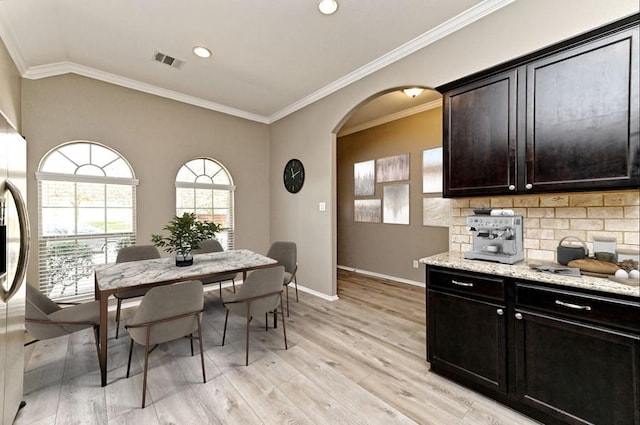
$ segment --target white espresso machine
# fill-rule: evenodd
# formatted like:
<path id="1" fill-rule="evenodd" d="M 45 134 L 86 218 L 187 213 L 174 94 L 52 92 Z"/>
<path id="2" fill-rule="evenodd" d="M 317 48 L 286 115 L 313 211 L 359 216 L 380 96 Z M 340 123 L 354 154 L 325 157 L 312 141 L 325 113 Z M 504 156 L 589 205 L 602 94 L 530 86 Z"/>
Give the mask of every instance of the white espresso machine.
<path id="1" fill-rule="evenodd" d="M 524 259 L 523 238 L 523 217 L 518 215 L 505 216 L 483 215 L 477 214 L 472 216 L 468 216 L 466 223 L 472 233 L 473 249 L 464 253 L 464 258 L 491 261 L 508 264 L 514 264 Z"/>

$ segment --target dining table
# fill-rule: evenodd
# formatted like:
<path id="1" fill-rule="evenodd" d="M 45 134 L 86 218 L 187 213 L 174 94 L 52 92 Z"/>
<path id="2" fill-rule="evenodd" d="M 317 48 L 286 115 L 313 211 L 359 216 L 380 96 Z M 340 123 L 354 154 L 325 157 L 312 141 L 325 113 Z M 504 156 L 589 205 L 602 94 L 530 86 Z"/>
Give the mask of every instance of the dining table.
<path id="1" fill-rule="evenodd" d="M 100 315 L 100 323 L 98 341 L 101 384 L 104 388 L 107 384 L 108 334 L 108 309 L 109 297 L 121 291 L 126 291 L 163 285 L 192 280 L 200 280 L 230 273 L 242 273 L 245 280 L 248 271 L 277 266 L 276 260 L 246 249 L 240 249 L 221 252 L 206 253 L 193 255 L 193 265 L 178 268 L 173 257 L 99 265 L 94 268 L 95 288 L 95 298 L 99 301 Z"/>

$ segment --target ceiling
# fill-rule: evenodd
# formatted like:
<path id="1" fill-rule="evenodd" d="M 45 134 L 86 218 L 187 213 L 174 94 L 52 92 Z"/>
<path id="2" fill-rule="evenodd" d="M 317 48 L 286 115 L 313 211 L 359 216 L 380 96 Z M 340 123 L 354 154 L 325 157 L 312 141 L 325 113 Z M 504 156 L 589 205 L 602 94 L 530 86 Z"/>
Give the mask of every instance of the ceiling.
<path id="1" fill-rule="evenodd" d="M 161 0 L 0 0 L 0 35 L 23 78 L 35 79 L 70 73 L 82 75 L 263 123 L 271 123 L 417 50 L 510 3 L 515 0 L 339 0 L 338 12 L 329 16 L 319 14 L 317 6 L 318 0 L 192 0 L 185 2 Z M 180 69 L 153 60 L 155 52 L 160 52 L 185 62 Z M 192 48 L 197 45 L 207 46 L 214 54 L 210 59 L 203 59 L 193 55 Z"/>

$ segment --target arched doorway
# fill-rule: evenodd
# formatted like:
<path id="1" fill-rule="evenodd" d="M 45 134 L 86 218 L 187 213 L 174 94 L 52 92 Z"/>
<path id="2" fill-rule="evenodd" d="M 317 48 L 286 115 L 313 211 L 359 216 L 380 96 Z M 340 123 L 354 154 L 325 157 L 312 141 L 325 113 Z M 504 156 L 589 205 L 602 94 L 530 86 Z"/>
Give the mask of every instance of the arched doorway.
<path id="1" fill-rule="evenodd" d="M 441 94 L 425 87 L 423 92 L 412 98 L 403 93 L 404 86 L 380 92 L 366 99 L 350 111 L 336 130 L 336 248 L 338 269 L 342 269 L 419 286 L 424 286 L 423 268 L 415 263 L 417 259 L 448 250 L 449 242 L 448 224 L 441 226 L 424 225 L 424 205 L 441 199 L 441 193 L 423 193 L 423 151 L 442 147 L 442 123 Z M 400 164 L 408 174 L 395 175 L 381 168 L 385 163 L 394 168 Z"/>

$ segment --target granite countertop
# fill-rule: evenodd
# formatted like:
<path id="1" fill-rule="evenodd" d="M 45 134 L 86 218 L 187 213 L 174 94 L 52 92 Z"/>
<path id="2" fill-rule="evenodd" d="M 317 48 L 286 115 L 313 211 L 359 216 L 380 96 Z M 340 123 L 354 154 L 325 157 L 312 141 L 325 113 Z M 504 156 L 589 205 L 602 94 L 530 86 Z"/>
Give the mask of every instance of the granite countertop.
<path id="1" fill-rule="evenodd" d="M 176 267 L 174 257 L 168 257 L 157 259 L 108 264 L 95 267 L 95 273 L 98 286 L 100 290 L 110 290 L 135 286 L 143 284 L 166 281 L 174 281 L 194 279 L 199 279 L 203 276 L 208 276 L 219 273 L 224 273 L 255 269 L 277 263 L 276 260 L 248 250 L 241 249 L 221 252 L 198 254 L 193 255 L 194 259 L 193 265 L 186 267 Z"/>
<path id="2" fill-rule="evenodd" d="M 527 260 L 511 265 L 486 261 L 465 259 L 462 253 L 456 252 L 447 252 L 420 259 L 420 262 L 428 265 L 439 266 L 468 271 L 536 281 L 558 285 L 592 290 L 636 297 L 640 298 L 640 287 L 620 283 L 601 277 L 586 276 L 576 277 L 560 275 L 538 271 L 530 267 Z M 531 261 L 533 265 L 542 261 Z"/>

